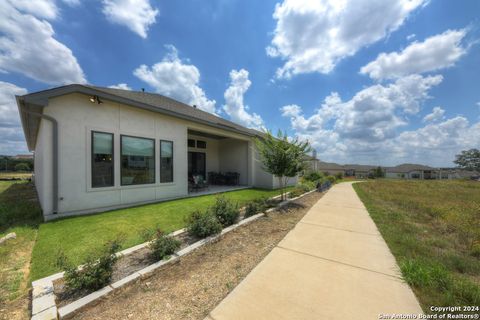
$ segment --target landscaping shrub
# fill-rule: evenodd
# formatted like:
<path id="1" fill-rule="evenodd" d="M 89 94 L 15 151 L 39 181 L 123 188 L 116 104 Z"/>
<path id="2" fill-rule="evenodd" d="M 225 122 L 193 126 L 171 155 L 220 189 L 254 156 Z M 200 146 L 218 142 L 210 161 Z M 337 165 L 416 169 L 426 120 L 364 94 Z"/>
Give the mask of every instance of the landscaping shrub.
<path id="1" fill-rule="evenodd" d="M 220 233 L 222 229 L 222 225 L 215 215 L 209 210 L 202 212 L 196 209 L 187 219 L 187 230 L 189 234 L 195 236 L 199 238 L 204 238 L 216 234 Z"/>
<path id="2" fill-rule="evenodd" d="M 268 198 L 262 197 L 260 198 L 254 199 L 253 201 L 248 203 L 245 208 L 245 212 L 244 217 L 246 218 L 262 212 L 264 212 L 268 209 L 275 206 Z"/>
<path id="3" fill-rule="evenodd" d="M 289 194 L 289 198 L 294 198 L 299 196 L 303 194 L 304 192 L 302 188 L 298 187 L 297 187 L 293 189 L 292 189 Z"/>
<path id="4" fill-rule="evenodd" d="M 57 260 L 57 265 L 66 271 L 64 277 L 66 287 L 70 290 L 85 290 L 94 291 L 102 288 L 109 284 L 112 277 L 114 264 L 117 260 L 115 253 L 120 247 L 119 241 L 113 241 L 108 243 L 98 252 L 94 252 L 90 254 L 84 263 L 82 269 L 80 270 L 75 266 L 70 263 L 63 252 L 61 252 Z"/>
<path id="5" fill-rule="evenodd" d="M 339 172 L 335 174 L 335 176 L 336 180 L 340 180 L 343 179 L 343 173 L 341 172 Z"/>
<path id="6" fill-rule="evenodd" d="M 312 182 L 316 182 L 325 176 L 325 175 L 318 171 L 313 171 L 304 175 L 303 178 L 304 180 Z"/>
<path id="7" fill-rule="evenodd" d="M 157 262 L 168 256 L 174 253 L 180 246 L 180 241 L 172 237 L 165 234 L 159 229 L 157 229 L 155 238 L 152 241 L 149 246 L 151 250 L 151 255 Z"/>
<path id="8" fill-rule="evenodd" d="M 208 209 L 216 216 L 218 220 L 222 225 L 224 227 L 229 226 L 235 223 L 239 216 L 239 210 L 238 205 L 229 200 L 225 196 L 219 195 L 221 196 L 217 196 L 214 205 Z"/>
<path id="9" fill-rule="evenodd" d="M 336 180 L 335 176 L 330 175 L 329 174 L 326 178 L 329 182 L 333 184 L 333 182 L 334 184 Z"/>

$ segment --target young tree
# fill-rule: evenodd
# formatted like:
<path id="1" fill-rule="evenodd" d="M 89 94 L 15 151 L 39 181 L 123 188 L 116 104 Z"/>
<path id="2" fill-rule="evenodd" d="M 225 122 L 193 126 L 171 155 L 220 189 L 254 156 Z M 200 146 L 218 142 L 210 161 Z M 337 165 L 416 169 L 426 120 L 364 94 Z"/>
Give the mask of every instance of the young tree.
<path id="1" fill-rule="evenodd" d="M 478 149 L 471 149 L 469 150 L 465 150 L 460 153 L 461 154 L 456 155 L 456 160 L 454 160 L 454 164 L 455 163 L 461 168 L 468 170 L 475 170 L 480 171 L 480 150 Z"/>
<path id="2" fill-rule="evenodd" d="M 311 150 L 308 142 L 302 142 L 297 139 L 288 139 L 288 135 L 280 130 L 275 138 L 268 130 L 262 137 L 255 140 L 255 143 L 259 153 L 261 162 L 264 170 L 270 173 L 279 179 L 281 190 L 281 199 L 285 200 L 285 189 L 288 182 L 289 178 L 294 177 L 304 170 L 305 170 L 307 163 L 307 153 Z"/>
<path id="3" fill-rule="evenodd" d="M 377 178 L 383 178 L 384 176 L 384 170 L 379 166 L 375 169 L 374 170 L 374 176 Z"/>

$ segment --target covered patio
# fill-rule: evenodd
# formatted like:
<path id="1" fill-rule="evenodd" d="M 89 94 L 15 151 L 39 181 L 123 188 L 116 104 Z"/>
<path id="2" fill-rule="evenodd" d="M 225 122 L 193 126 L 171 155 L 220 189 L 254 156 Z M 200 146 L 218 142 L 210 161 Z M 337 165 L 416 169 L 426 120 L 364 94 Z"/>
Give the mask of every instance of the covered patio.
<path id="1" fill-rule="evenodd" d="M 251 186 L 249 156 L 250 154 L 248 141 L 221 134 L 191 129 L 188 129 L 188 174 L 189 194 L 208 194 L 240 189 Z"/>
<path id="2" fill-rule="evenodd" d="M 200 190 L 195 190 L 189 191 L 189 197 L 201 196 L 205 195 L 221 193 L 226 192 L 239 190 L 251 188 L 250 186 L 243 186 L 241 185 L 233 186 L 213 185 L 212 185 Z"/>

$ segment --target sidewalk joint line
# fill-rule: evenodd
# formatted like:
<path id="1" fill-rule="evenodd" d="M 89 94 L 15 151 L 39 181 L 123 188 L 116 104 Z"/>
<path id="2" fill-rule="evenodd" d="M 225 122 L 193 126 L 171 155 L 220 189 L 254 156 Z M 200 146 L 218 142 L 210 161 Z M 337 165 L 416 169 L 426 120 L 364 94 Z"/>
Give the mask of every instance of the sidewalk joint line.
<path id="1" fill-rule="evenodd" d="M 336 230 L 349 232 L 361 234 L 365 235 L 376 236 L 382 236 L 379 234 L 368 233 L 364 232 L 347 229 L 338 228 L 330 226 L 314 223 L 302 221 L 303 219 L 302 220 L 298 222 L 301 223 L 315 226 L 332 229 Z"/>
<path id="2" fill-rule="evenodd" d="M 385 273 L 354 265 L 342 262 L 335 260 L 322 257 L 307 253 L 283 247 L 277 244 L 277 248 L 308 256 L 336 263 L 352 267 L 370 272 L 376 273 L 382 275 L 401 280 L 403 281 L 403 279 L 399 276 L 397 276 Z"/>

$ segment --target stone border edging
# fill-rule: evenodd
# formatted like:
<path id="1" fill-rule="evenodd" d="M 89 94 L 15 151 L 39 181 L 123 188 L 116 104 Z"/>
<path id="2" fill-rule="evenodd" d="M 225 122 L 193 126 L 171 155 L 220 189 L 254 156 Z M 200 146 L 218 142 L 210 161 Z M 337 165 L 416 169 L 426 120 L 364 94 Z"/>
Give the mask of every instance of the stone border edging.
<path id="1" fill-rule="evenodd" d="M 243 219 L 237 223 L 223 229 L 219 234 L 202 239 L 186 247 L 171 255 L 169 259 L 156 262 L 117 281 L 101 289 L 91 293 L 65 306 L 58 308 L 55 301 L 54 288 L 53 282 L 64 277 L 64 272 L 60 272 L 32 282 L 32 315 L 31 320 L 53 320 L 62 319 L 72 315 L 87 306 L 121 288 L 136 281 L 150 277 L 158 268 L 171 263 L 177 260 L 181 257 L 206 244 L 218 239 L 223 235 L 241 226 L 249 223 L 283 206 L 304 196 L 317 191 L 318 190 L 314 189 L 291 199 L 281 202 L 275 207 L 268 209 L 264 212 Z M 115 254 L 117 257 L 126 256 L 146 247 L 151 242 L 146 242 L 141 244 L 125 249 Z M 170 236 L 177 236 L 186 232 L 185 228 L 169 233 Z M 271 199 L 278 199 L 280 195 L 270 198 Z M 81 269 L 82 265 L 77 268 Z"/>

